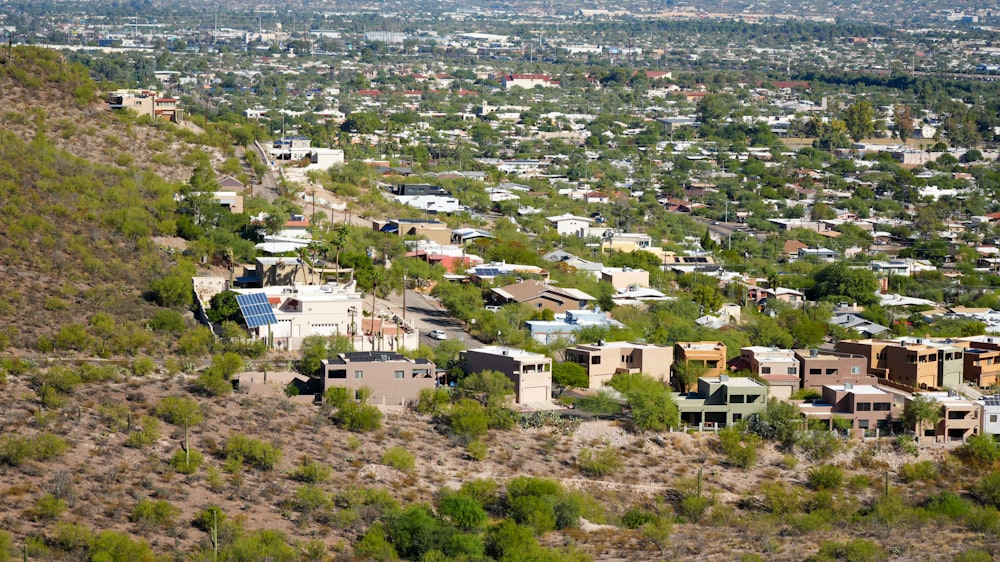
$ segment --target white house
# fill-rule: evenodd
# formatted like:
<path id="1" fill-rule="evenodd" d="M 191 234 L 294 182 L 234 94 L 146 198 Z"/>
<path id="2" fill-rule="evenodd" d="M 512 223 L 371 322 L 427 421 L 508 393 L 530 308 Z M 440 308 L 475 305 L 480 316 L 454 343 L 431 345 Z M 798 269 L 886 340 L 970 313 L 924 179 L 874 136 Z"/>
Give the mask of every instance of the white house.
<path id="1" fill-rule="evenodd" d="M 555 216 L 547 217 L 547 220 L 555 227 L 558 234 L 562 236 L 573 235 L 580 236 L 595 220 L 587 217 L 576 216 L 571 214 L 564 214 Z"/>

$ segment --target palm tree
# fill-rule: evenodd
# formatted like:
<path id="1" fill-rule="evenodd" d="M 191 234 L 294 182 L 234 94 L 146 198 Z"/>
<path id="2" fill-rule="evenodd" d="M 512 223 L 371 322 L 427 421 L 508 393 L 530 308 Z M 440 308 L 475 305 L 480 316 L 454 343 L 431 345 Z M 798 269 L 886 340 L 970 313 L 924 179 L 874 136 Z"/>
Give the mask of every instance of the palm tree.
<path id="1" fill-rule="evenodd" d="M 335 261 L 337 269 L 336 274 L 336 280 L 339 285 L 340 279 L 340 265 L 339 258 L 348 240 L 348 236 L 349 232 L 346 224 L 340 224 L 331 231 L 330 236 L 329 244 L 336 249 L 335 257 Z"/>

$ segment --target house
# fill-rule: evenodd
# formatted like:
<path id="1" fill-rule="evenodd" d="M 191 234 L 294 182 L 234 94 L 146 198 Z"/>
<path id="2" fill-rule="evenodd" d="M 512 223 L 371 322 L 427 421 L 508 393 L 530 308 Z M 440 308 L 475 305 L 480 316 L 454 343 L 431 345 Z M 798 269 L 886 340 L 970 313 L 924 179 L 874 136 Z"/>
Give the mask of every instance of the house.
<path id="1" fill-rule="evenodd" d="M 609 329 L 625 327 L 622 323 L 611 318 L 609 314 L 598 309 L 593 311 L 583 310 L 573 310 L 555 314 L 554 320 L 529 320 L 525 322 L 531 337 L 536 341 L 544 345 L 549 345 L 561 339 L 573 343 L 576 339 L 575 334 L 586 327 L 592 327 Z"/>
<path id="2" fill-rule="evenodd" d="M 781 254 L 783 259 L 787 261 L 797 258 L 800 250 L 804 249 L 808 249 L 809 246 L 797 240 L 789 239 L 784 242 Z"/>
<path id="3" fill-rule="evenodd" d="M 447 214 L 460 212 L 465 209 L 458 199 L 450 196 L 442 195 L 408 195 L 404 196 L 395 196 L 395 200 L 400 203 L 429 213 L 443 213 Z"/>
<path id="4" fill-rule="evenodd" d="M 588 217 L 584 217 L 567 214 L 546 217 L 550 224 L 556 228 L 557 233 L 561 236 L 581 236 L 584 231 L 590 227 L 594 220 Z"/>
<path id="5" fill-rule="evenodd" d="M 443 187 L 427 184 L 404 183 L 402 184 L 394 185 L 390 188 L 392 194 L 403 196 L 436 195 L 441 195 L 445 196 L 450 195 Z"/>
<path id="6" fill-rule="evenodd" d="M 426 240 L 407 241 L 408 252 L 404 256 L 422 259 L 432 266 L 441 264 L 450 274 L 462 269 L 472 268 L 485 262 L 481 257 L 468 253 L 464 247 L 447 244 L 440 244 Z"/>
<path id="7" fill-rule="evenodd" d="M 819 247 L 821 248 L 799 248 L 797 252 L 797 259 L 804 259 L 817 261 L 821 263 L 832 263 L 838 259 L 838 255 L 835 251 L 825 248 Z"/>
<path id="8" fill-rule="evenodd" d="M 631 288 L 644 288 L 649 286 L 649 272 L 642 269 L 625 266 L 620 268 L 614 267 L 604 267 L 600 272 L 600 280 L 610 284 L 617 290 L 621 290 Z"/>
<path id="9" fill-rule="evenodd" d="M 550 310 L 554 312 L 565 312 L 571 310 L 580 310 L 585 308 L 596 299 L 592 296 L 577 289 L 571 288 L 556 287 L 540 281 L 527 280 L 497 288 L 491 290 L 488 298 L 492 304 L 499 305 L 514 303 L 524 304 L 533 310 Z"/>
<path id="10" fill-rule="evenodd" d="M 217 181 L 218 185 L 221 190 L 225 190 L 239 192 L 245 190 L 245 184 L 239 180 L 231 176 L 227 175 Z"/>
<path id="11" fill-rule="evenodd" d="M 717 377 L 725 372 L 726 367 L 727 353 L 725 344 L 717 341 L 700 341 L 696 342 L 677 342 L 674 347 L 674 384 L 676 388 L 683 388 L 683 383 L 678 377 L 676 365 L 694 363 L 703 369 L 702 375 L 709 377 Z"/>
<path id="12" fill-rule="evenodd" d="M 740 349 L 740 355 L 726 363 L 730 371 L 749 371 L 762 380 L 766 381 L 771 388 L 771 396 L 787 400 L 799 387 L 800 381 L 799 369 L 800 365 L 792 350 L 760 346 L 749 346 Z"/>
<path id="13" fill-rule="evenodd" d="M 976 347 L 967 347 L 964 351 L 964 366 L 963 379 L 980 387 L 994 386 L 1000 384 L 1000 349 L 987 349 Z"/>
<path id="14" fill-rule="evenodd" d="M 502 277 L 526 277 L 543 283 L 547 282 L 549 275 L 548 271 L 537 266 L 524 264 L 509 264 L 501 262 L 490 262 L 470 268 L 467 272 L 471 280 L 481 284 L 484 283 L 490 283 Z M 507 304 L 503 302 L 499 304 Z"/>
<path id="15" fill-rule="evenodd" d="M 673 347 L 650 344 L 620 341 L 616 342 L 606 342 L 602 341 L 595 344 L 583 344 L 565 349 L 565 361 L 579 364 L 587 370 L 590 389 L 600 389 L 617 373 L 641 373 L 668 384 L 674 353 Z"/>
<path id="16" fill-rule="evenodd" d="M 681 422 L 691 425 L 712 424 L 719 426 L 727 426 L 764 411 L 768 398 L 768 386 L 748 377 L 733 377 L 724 374 L 714 377 L 700 377 L 697 382 L 697 391 L 693 393 L 675 393 L 675 400 L 678 406 Z"/>
<path id="17" fill-rule="evenodd" d="M 936 443 L 964 442 L 970 437 L 979 433 L 982 425 L 981 418 L 981 406 L 975 402 L 949 392 L 921 392 L 913 394 L 909 401 L 918 396 L 924 396 L 932 398 L 940 405 L 940 419 L 934 426 L 922 427 L 922 431 L 917 436 L 917 440 L 925 440 L 929 438 Z"/>
<path id="18" fill-rule="evenodd" d="M 468 227 L 462 227 L 464 228 L 452 229 L 450 237 L 450 243 L 463 246 L 470 242 L 483 238 L 486 239 L 491 239 L 492 235 L 489 231 Z"/>
<path id="19" fill-rule="evenodd" d="M 182 121 L 182 110 L 177 107 L 178 102 L 176 98 L 162 96 L 160 92 L 153 90 L 126 90 L 115 90 L 108 95 L 108 102 L 110 110 L 132 110 L 140 116 L 146 116 L 159 120 L 163 120 L 175 123 Z"/>
<path id="20" fill-rule="evenodd" d="M 508 74 L 501 77 L 501 83 L 504 89 L 509 90 L 516 87 L 527 89 L 531 89 L 537 87 L 560 87 L 560 82 L 553 79 L 547 75 L 543 74 Z"/>
<path id="21" fill-rule="evenodd" d="M 641 250 L 648 250 L 652 245 L 652 239 L 650 235 L 643 233 L 614 233 L 610 238 L 606 238 L 602 243 L 601 247 L 602 251 L 609 252 L 624 252 L 629 253 Z"/>
<path id="22" fill-rule="evenodd" d="M 259 288 L 277 286 L 290 286 L 294 284 L 310 285 L 318 282 L 318 276 L 301 258 L 277 257 L 257 257 L 253 269 L 244 269 L 243 275 L 237 277 L 235 282 L 238 287 L 247 288 Z"/>
<path id="23" fill-rule="evenodd" d="M 984 396 L 976 401 L 981 408 L 981 432 L 987 434 L 995 436 L 1000 434 L 1000 395 Z"/>
<path id="24" fill-rule="evenodd" d="M 901 338 L 896 340 L 845 340 L 838 343 L 836 349 L 841 352 L 862 355 L 868 359 L 868 373 L 913 388 L 931 389 L 936 388 L 957 388 L 962 382 L 964 365 L 963 350 L 961 346 L 945 342 L 937 342 L 922 338 Z"/>
<path id="25" fill-rule="evenodd" d="M 341 353 L 334 357 L 322 360 L 321 367 L 324 394 L 328 388 L 343 387 L 355 392 L 364 385 L 372 390 L 371 403 L 384 405 L 409 406 L 416 404 L 421 389 L 435 388 L 437 383 L 435 364 L 425 358 L 410 359 L 398 353 L 374 351 Z"/>
<path id="26" fill-rule="evenodd" d="M 938 269 L 927 260 L 916 260 L 908 258 L 897 258 L 888 260 L 870 260 L 869 265 L 870 269 L 877 275 L 891 276 L 895 275 L 908 277 L 920 272 L 927 271 L 933 271 Z"/>
<path id="27" fill-rule="evenodd" d="M 490 370 L 501 372 L 511 379 L 515 387 L 515 402 L 519 404 L 545 402 L 550 401 L 552 388 L 552 360 L 544 355 L 526 351 L 522 349 L 500 346 L 485 346 L 460 352 L 460 358 L 464 371 L 469 374 Z"/>
<path id="28" fill-rule="evenodd" d="M 365 340 L 363 332 L 357 328 L 360 323 L 363 307 L 362 294 L 357 290 L 354 281 L 346 284 L 266 286 L 252 289 L 232 289 L 239 295 L 247 295 L 240 307 L 251 338 L 272 342 L 275 348 L 291 351 L 299 349 L 304 338 L 314 335 L 323 336 L 345 335 L 351 337 L 356 350 L 362 350 L 370 345 Z M 417 345 L 417 333 L 413 330 L 398 341 L 390 341 L 385 344 L 396 349 L 406 348 L 415 349 Z"/>
<path id="29" fill-rule="evenodd" d="M 792 289 L 780 287 L 776 287 L 772 289 L 764 289 L 757 292 L 762 297 L 756 302 L 761 306 L 766 306 L 772 302 L 779 302 L 788 304 L 794 307 L 799 307 L 806 301 L 805 296 L 802 292 Z"/>
<path id="30" fill-rule="evenodd" d="M 612 296 L 612 301 L 619 306 L 644 306 L 649 302 L 655 302 L 675 300 L 675 297 L 669 296 L 659 290 L 648 288 L 634 288 L 631 287 L 619 290 L 616 294 Z"/>
<path id="31" fill-rule="evenodd" d="M 847 312 L 849 313 L 835 313 L 828 322 L 846 329 L 855 331 L 863 337 L 868 338 L 878 337 L 887 333 L 891 330 L 888 327 L 869 321 L 856 314 Z"/>
<path id="32" fill-rule="evenodd" d="M 797 349 L 794 353 L 800 365 L 801 383 L 801 388 L 811 388 L 819 390 L 825 385 L 842 385 L 848 382 L 858 385 L 868 385 L 875 384 L 877 379 L 868 374 L 867 363 L 867 358 L 862 355 L 815 349 Z"/>
<path id="33" fill-rule="evenodd" d="M 822 396 L 821 401 L 799 404 L 800 411 L 810 420 L 823 420 L 828 423 L 828 427 L 833 428 L 833 419 L 838 418 L 849 420 L 853 430 L 889 429 L 893 421 L 899 418 L 898 412 L 893 412 L 893 396 L 887 392 L 872 385 L 858 385 L 848 382 L 843 384 L 825 385 L 821 388 Z"/>
<path id="34" fill-rule="evenodd" d="M 425 238 L 430 241 L 440 244 L 449 244 L 451 240 L 451 231 L 446 223 L 433 219 L 411 219 L 404 218 L 400 219 L 372 220 L 373 230 L 399 236 L 409 236 L 419 238 Z"/>

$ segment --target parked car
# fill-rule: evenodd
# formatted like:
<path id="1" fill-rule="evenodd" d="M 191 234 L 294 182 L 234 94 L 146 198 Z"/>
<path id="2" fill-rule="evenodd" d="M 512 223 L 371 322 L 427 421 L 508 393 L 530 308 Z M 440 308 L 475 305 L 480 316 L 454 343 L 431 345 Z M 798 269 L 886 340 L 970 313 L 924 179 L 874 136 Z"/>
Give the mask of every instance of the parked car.
<path id="1" fill-rule="evenodd" d="M 438 340 L 444 340 L 448 338 L 445 332 L 441 330 L 433 330 L 428 333 L 428 337 Z"/>

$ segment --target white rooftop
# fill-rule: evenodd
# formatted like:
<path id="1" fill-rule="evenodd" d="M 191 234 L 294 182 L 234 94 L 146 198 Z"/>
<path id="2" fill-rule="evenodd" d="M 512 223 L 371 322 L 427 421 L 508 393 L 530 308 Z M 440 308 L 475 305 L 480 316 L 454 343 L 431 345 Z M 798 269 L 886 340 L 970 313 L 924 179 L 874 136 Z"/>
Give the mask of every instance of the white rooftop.
<path id="1" fill-rule="evenodd" d="M 846 388 L 846 384 L 836 384 L 832 385 L 823 385 L 837 392 L 845 392 L 857 394 L 877 394 L 888 395 L 888 393 L 871 385 L 855 385 L 851 388 Z"/>
<path id="2" fill-rule="evenodd" d="M 542 359 L 547 357 L 542 354 L 528 351 L 518 348 L 503 346 L 485 346 L 468 350 L 475 352 L 495 355 L 515 357 L 534 358 Z"/>

